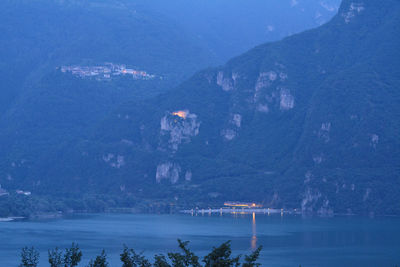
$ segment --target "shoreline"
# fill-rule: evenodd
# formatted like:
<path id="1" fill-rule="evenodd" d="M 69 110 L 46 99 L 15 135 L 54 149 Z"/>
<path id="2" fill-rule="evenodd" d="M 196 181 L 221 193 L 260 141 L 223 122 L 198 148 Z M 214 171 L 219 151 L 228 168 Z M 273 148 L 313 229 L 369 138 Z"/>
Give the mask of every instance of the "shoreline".
<path id="1" fill-rule="evenodd" d="M 208 209 L 196 209 L 184 210 L 180 210 L 179 213 L 190 214 L 244 214 L 267 214 L 265 215 L 274 214 L 282 214 L 280 215 L 289 214 L 294 214 L 298 215 L 303 213 L 293 210 L 276 209 L 266 208 L 222 208 L 214 209 L 210 208 Z"/>
<path id="2" fill-rule="evenodd" d="M 12 222 L 26 220 L 28 221 L 43 220 L 64 219 L 70 216 L 78 215 L 111 214 L 153 214 L 157 215 L 168 214 L 176 214 L 174 215 L 182 214 L 195 216 L 200 215 L 225 215 L 229 214 L 236 215 L 249 215 L 253 214 L 264 215 L 300 215 L 308 217 L 323 217 L 327 218 L 334 217 L 352 217 L 356 216 L 372 218 L 389 217 L 396 218 L 400 218 L 400 215 L 381 215 L 351 214 L 336 213 L 328 214 L 308 213 L 304 213 L 296 209 L 286 209 L 288 210 L 269 208 L 212 208 L 202 209 L 198 208 L 194 209 L 182 209 L 171 212 L 145 212 L 141 210 L 132 208 L 117 208 L 113 209 L 109 209 L 103 212 L 91 212 L 88 210 L 79 210 L 64 212 L 59 212 L 40 214 L 33 214 L 27 217 L 25 216 L 18 216 L 0 217 L 0 222 Z"/>
<path id="3" fill-rule="evenodd" d="M 19 220 L 23 220 L 28 218 L 26 217 L 0 217 L 0 222 L 9 222 Z"/>

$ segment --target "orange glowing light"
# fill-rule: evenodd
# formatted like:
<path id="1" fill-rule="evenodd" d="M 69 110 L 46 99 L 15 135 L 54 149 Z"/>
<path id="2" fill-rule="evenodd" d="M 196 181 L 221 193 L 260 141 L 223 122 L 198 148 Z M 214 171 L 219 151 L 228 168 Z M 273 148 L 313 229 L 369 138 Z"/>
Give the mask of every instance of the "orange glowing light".
<path id="1" fill-rule="evenodd" d="M 224 206 L 236 207 L 249 208 L 261 208 L 262 206 L 262 205 L 254 203 L 249 203 L 233 202 L 226 202 L 225 201 Z"/>
<path id="2" fill-rule="evenodd" d="M 173 112 L 172 115 L 177 116 L 179 116 L 181 118 L 186 119 L 187 115 L 187 112 L 185 111 L 175 111 L 177 112 Z"/>

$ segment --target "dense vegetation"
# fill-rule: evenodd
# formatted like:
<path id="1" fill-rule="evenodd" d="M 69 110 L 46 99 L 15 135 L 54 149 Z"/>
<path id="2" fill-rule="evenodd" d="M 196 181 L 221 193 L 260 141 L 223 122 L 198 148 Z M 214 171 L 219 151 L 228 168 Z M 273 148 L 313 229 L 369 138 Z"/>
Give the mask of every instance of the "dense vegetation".
<path id="1" fill-rule="evenodd" d="M 138 155 L 134 160 L 143 162 L 142 167 L 137 169 L 131 168 L 128 175 L 120 175 L 92 164 L 93 159 L 103 158 L 95 148 L 84 152 L 95 142 L 107 152 L 101 137 L 93 139 L 93 135 L 108 117 L 123 103 L 140 102 L 173 88 L 200 68 L 216 64 L 259 43 L 278 39 L 292 33 L 316 26 L 332 17 L 337 10 L 339 0 L 325 1 L 323 5 L 314 1 L 303 1 L 292 6 L 290 1 L 273 1 L 255 0 L 250 3 L 242 0 L 196 1 L 145 1 L 105 0 L 93 1 L 5 0 L 0 3 L 1 30 L 0 43 L 0 144 L 0 186 L 11 194 L 0 195 L 0 202 L 5 204 L 0 208 L 0 216 L 25 216 L 29 214 L 75 210 L 105 210 L 111 207 L 140 207 L 147 206 L 147 210 L 168 208 L 176 204 L 168 186 L 155 188 L 152 183 L 145 182 L 133 193 L 130 188 L 123 194 L 114 190 L 121 178 L 132 181 L 144 176 L 142 168 L 153 171 L 152 155 Z M 60 72 L 59 67 L 65 65 L 98 65 L 106 62 L 123 64 L 157 75 L 158 79 L 142 81 L 125 78 L 103 81 L 84 79 Z M 33 197 L 15 196 L 15 190 L 32 191 Z M 102 190 L 109 187 L 108 181 L 116 181 L 111 190 Z M 120 141 L 130 146 L 130 137 Z M 129 121 L 131 117 L 119 114 L 120 118 Z M 287 15 L 277 17 L 276 10 Z"/>
<path id="2" fill-rule="evenodd" d="M 141 254 L 125 246 L 122 253 L 120 255 L 120 259 L 122 263 L 122 267 L 175 267 L 189 267 L 187 266 L 200 267 L 202 266 L 207 267 L 228 267 L 232 266 L 255 267 L 260 265 L 257 261 L 262 247 L 258 247 L 252 254 L 244 256 L 243 264 L 241 261 L 241 255 L 236 256 L 232 256 L 231 246 L 229 241 L 222 244 L 218 247 L 214 247 L 210 253 L 201 260 L 188 247 L 189 242 L 184 242 L 178 239 L 179 248 L 182 252 L 170 252 L 167 256 L 163 255 L 155 255 L 153 264 Z M 71 247 L 66 249 L 64 252 L 58 248 L 48 251 L 48 261 L 51 267 L 76 267 L 81 261 L 82 253 L 77 244 L 73 243 Z M 33 247 L 24 247 L 21 253 L 21 262 L 20 267 L 38 267 L 40 256 L 38 251 Z M 86 266 L 91 267 L 105 267 L 109 266 L 106 253 L 103 249 L 100 255 L 90 261 Z"/>
<path id="3" fill-rule="evenodd" d="M 28 196 L 13 194 L 6 196 L 0 197 L 0 218 L 11 217 L 20 217 L 34 219 L 55 218 L 74 213 L 155 213 L 165 213 L 178 212 L 184 208 L 191 208 L 191 206 L 178 206 L 172 201 L 168 201 L 161 199 L 151 199 L 141 198 L 131 195 L 122 194 L 118 195 L 114 194 L 80 194 L 63 194 L 59 196 L 55 195 L 38 195 Z"/>
<path id="4" fill-rule="evenodd" d="M 82 181 L 82 187 L 91 187 L 104 192 L 129 193 L 141 197 L 166 199 L 175 203 L 222 203 L 227 200 L 258 201 L 269 207 L 299 208 L 306 212 L 315 212 L 323 214 L 342 213 L 371 213 L 398 214 L 400 210 L 400 197 L 397 192 L 400 187 L 399 165 L 400 159 L 399 61 L 399 1 L 387 1 L 383 4 L 372 0 L 358 3 L 344 0 L 337 16 L 321 27 L 272 43 L 259 46 L 245 54 L 230 60 L 225 66 L 201 71 L 174 90 L 158 97 L 141 102 L 126 102 L 94 130 L 89 142 L 80 143 L 76 149 L 93 156 L 79 159 L 85 161 L 84 168 L 72 170 L 69 176 L 87 175 L 87 180 Z M 106 160 L 108 155 L 115 160 L 120 157 L 126 164 L 116 170 Z M 105 174 L 114 179 L 106 179 L 95 185 L 87 181 Z M 187 119 L 174 116 L 173 111 L 187 110 Z M 118 114 L 130 118 L 120 120 Z M 85 168 L 92 170 L 89 175 Z"/>
<path id="5" fill-rule="evenodd" d="M 400 169 L 400 110 L 399 21 L 400 3 L 395 0 L 380 2 L 370 0 L 356 1 L 344 0 L 335 18 L 318 28 L 288 37 L 281 41 L 261 45 L 219 67 L 202 70 L 176 88 L 155 97 L 144 96 L 138 101 L 124 83 L 99 84 L 81 80 L 52 71 L 41 77 L 23 96 L 17 98 L 0 119 L 0 183 L 7 190 L 25 189 L 48 199 L 64 198 L 65 209 L 70 208 L 71 191 L 81 198 L 93 195 L 96 203 L 101 203 L 105 195 L 118 206 L 116 199 L 131 199 L 130 207 L 140 203 L 169 206 L 217 206 L 227 200 L 258 201 L 268 207 L 299 208 L 305 212 L 332 213 L 369 213 L 400 214 Z M 115 40 L 108 40 L 94 28 L 106 45 L 87 50 L 88 39 L 84 38 L 82 54 L 90 55 L 89 63 L 120 58 L 138 62 L 139 56 L 114 48 L 114 41 L 126 34 L 117 35 Z M 170 48 L 163 46 L 166 58 L 155 53 L 146 67 L 176 66 L 190 58 L 194 70 L 201 59 L 189 57 L 198 43 L 183 55 L 175 45 Z M 74 54 L 72 44 L 64 54 L 72 54 L 71 58 L 80 58 L 81 52 Z M 187 111 L 187 119 L 173 115 L 177 110 Z M 89 15 L 93 11 L 91 5 L 85 12 Z M 146 43 L 139 46 L 148 48 L 153 46 Z M 174 39 L 167 44 L 176 44 Z"/>

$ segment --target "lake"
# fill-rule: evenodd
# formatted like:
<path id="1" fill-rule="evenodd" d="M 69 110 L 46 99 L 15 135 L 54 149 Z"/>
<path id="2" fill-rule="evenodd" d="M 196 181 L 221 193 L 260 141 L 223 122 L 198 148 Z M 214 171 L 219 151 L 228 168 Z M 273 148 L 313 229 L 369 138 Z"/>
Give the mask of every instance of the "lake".
<path id="1" fill-rule="evenodd" d="M 119 256 L 124 244 L 148 256 L 178 249 L 176 239 L 189 240 L 191 249 L 201 256 L 205 255 L 212 247 L 231 239 L 234 254 L 251 253 L 252 249 L 259 245 L 263 246 L 260 262 L 267 266 L 337 266 L 400 266 L 400 217 L 379 217 L 375 218 L 357 217 L 337 217 L 327 218 L 294 216 L 238 214 L 193 216 L 184 214 L 167 215 L 131 214 L 98 214 L 94 215 L 77 215 L 70 218 L 36 221 L 0 222 L 0 266 L 18 266 L 20 249 L 24 246 L 35 246 L 41 253 L 40 266 L 47 266 L 47 250 L 56 247 L 64 248 L 77 241 L 84 254 L 81 266 L 85 266 L 91 258 L 105 249 L 111 266 L 121 266 Z"/>

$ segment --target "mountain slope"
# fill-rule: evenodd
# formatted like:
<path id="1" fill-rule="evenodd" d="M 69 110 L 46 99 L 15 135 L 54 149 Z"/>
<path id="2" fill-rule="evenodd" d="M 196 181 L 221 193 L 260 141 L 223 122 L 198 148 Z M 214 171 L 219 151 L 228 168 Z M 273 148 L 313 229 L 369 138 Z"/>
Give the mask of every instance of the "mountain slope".
<path id="1" fill-rule="evenodd" d="M 109 62 L 130 65 L 164 77 L 164 84 L 158 85 L 160 91 L 176 84 L 202 66 L 207 66 L 215 61 L 215 56 L 204 47 L 198 44 L 194 35 L 186 32 L 171 20 L 148 10 L 140 12 L 118 1 L 93 1 L 89 2 L 73 1 L 11 1 L 7 0 L 0 3 L 2 20 L 0 42 L 2 49 L 0 56 L 2 62 L 0 66 L 2 83 L 1 92 L 1 113 L 29 88 L 33 87 L 39 80 L 57 67 L 64 65 L 94 65 Z"/>
<path id="2" fill-rule="evenodd" d="M 21 0 L 17 1 L 5 0 L 0 3 L 2 21 L 0 43 L 2 50 L 0 54 L 0 79 L 2 80 L 0 104 L 0 119 L 3 114 L 27 88 L 31 87 L 45 75 L 62 65 L 94 65 L 109 62 L 134 66 L 164 78 L 160 83 L 148 83 L 144 86 L 138 86 L 134 83 L 130 85 L 137 97 L 152 96 L 175 86 L 201 68 L 213 65 L 228 57 L 241 53 L 254 44 L 283 37 L 295 30 L 299 31 L 316 25 L 318 21 L 329 19 L 335 13 L 338 0 L 329 0 L 327 6 L 317 3 L 309 5 L 300 4 L 294 8 L 289 8 L 289 1 L 285 3 L 273 4 L 275 8 L 285 11 L 294 18 L 289 21 L 274 17 L 269 9 L 271 1 L 256 1 L 243 7 L 240 2 L 234 3 L 208 1 L 202 5 L 193 1 L 184 5 L 177 0 L 172 2 L 161 1 L 121 0 L 93 1 L 57 1 L 41 0 L 31 1 Z M 256 9 L 257 17 L 246 15 L 246 25 L 258 25 L 256 31 L 244 38 L 246 31 L 234 25 L 232 30 L 223 29 L 234 19 L 229 13 L 252 12 Z M 267 23 L 286 25 L 281 29 L 274 29 L 271 33 L 277 37 L 270 37 L 266 32 Z M 210 10 L 219 10 L 222 4 L 233 12 L 213 14 Z M 212 24 L 204 28 L 200 26 L 209 20 L 214 20 Z M 319 16 L 314 23 L 313 12 L 318 12 Z M 237 41 L 237 38 L 249 40 L 246 44 Z M 305 12 L 294 12 L 301 7 Z M 213 36 L 202 36 L 211 31 Z M 192 16 L 193 11 L 200 12 L 196 16 Z M 269 18 L 267 22 L 263 22 L 265 17 Z"/>
<path id="3" fill-rule="evenodd" d="M 48 159 L 45 166 L 28 165 L 20 168 L 9 168 L 18 157 L 12 158 L 2 169 L 14 177 L 25 177 L 3 183 L 9 188 L 22 183 L 39 193 L 94 192 L 132 196 L 148 199 L 160 199 L 180 205 L 210 205 L 228 200 L 257 201 L 272 207 L 299 208 L 306 212 L 333 213 L 374 213 L 400 214 L 400 198 L 397 193 L 400 186 L 400 109 L 399 36 L 400 2 L 396 0 L 381 2 L 370 0 L 356 1 L 344 0 L 336 17 L 328 23 L 316 29 L 292 36 L 280 41 L 259 46 L 219 67 L 201 71 L 172 91 L 142 102 L 128 101 L 122 105 L 97 127 L 92 128 L 92 134 L 75 146 L 68 145 Z"/>
<path id="4" fill-rule="evenodd" d="M 400 139 L 399 132 L 400 99 L 399 89 L 399 0 L 380 3 L 373 1 L 344 1 L 337 16 L 329 23 L 317 29 L 293 36 L 279 42 L 260 46 L 243 55 L 232 60 L 222 67 L 201 72 L 172 92 L 139 105 L 129 103 L 122 108 L 99 129 L 95 137 L 105 155 L 118 155 L 124 158 L 126 164 L 116 172 L 121 178 L 116 184 L 134 192 L 149 184 L 152 189 L 147 194 L 160 193 L 152 184 L 158 184 L 164 195 L 193 201 L 256 200 L 272 205 L 295 208 L 322 213 L 339 212 L 347 213 L 358 212 L 399 213 L 397 190 L 399 186 Z M 127 114 L 131 120 L 116 120 L 116 114 Z M 122 147 L 120 140 L 130 140 L 130 149 Z M 172 113 L 180 110 L 186 112 L 186 119 Z M 106 130 L 111 124 L 113 131 Z"/>
<path id="5" fill-rule="evenodd" d="M 244 51 L 249 46 L 236 41 L 239 35 L 243 35 L 244 29 L 228 31 L 217 25 L 225 25 L 233 20 L 229 12 L 215 14 L 209 10 L 219 10 L 224 5 L 234 13 L 246 14 L 245 23 L 257 25 L 257 30 L 245 40 L 256 43 L 270 37 L 264 34 L 265 26 L 264 17 L 268 17 L 270 23 L 278 23 L 283 19 L 270 16 L 273 12 L 267 8 L 275 1 L 256 1 L 243 7 L 239 2 L 205 2 L 203 6 L 194 1 L 186 3 L 182 11 L 178 7 L 183 4 L 177 0 L 172 3 L 141 1 L 110 0 L 104 1 L 60 1 L 38 0 L 34 1 L 18 0 L 5 0 L 0 3 L 0 14 L 2 18 L 0 42 L 2 48 L 0 54 L 0 155 L 2 168 L 0 182 L 5 185 L 8 177 L 23 176 L 18 179 L 44 175 L 40 171 L 35 175 L 30 172 L 17 175 L 12 167 L 19 161 L 37 164 L 41 168 L 50 164 L 54 154 L 61 150 L 60 146 L 70 146 L 81 139 L 86 139 L 90 128 L 95 126 L 114 108 L 124 101 L 148 98 L 175 86 L 198 69 L 215 63 L 237 51 Z M 286 28 L 273 30 L 275 35 L 284 36 L 292 28 L 299 30 L 315 25 L 319 20 L 331 17 L 335 10 L 336 0 L 331 0 L 327 9 L 318 3 L 290 8 L 289 2 L 273 3 L 274 8 L 285 10 L 290 14 L 297 14 L 294 19 L 281 23 Z M 131 79 L 127 77 L 113 76 L 109 79 L 91 76 L 91 72 L 85 76 L 71 75 L 61 70 L 76 68 L 93 70 L 105 66 L 107 62 L 139 71 L 147 71 L 154 79 Z M 206 20 L 214 20 L 215 16 L 213 35 L 221 35 L 215 47 L 209 48 L 216 38 L 209 36 L 198 37 L 210 31 L 210 25 L 204 28 L 199 26 Z M 252 17 L 245 13 L 255 11 L 263 16 Z M 199 10 L 197 16 L 187 16 L 190 10 Z M 313 14 L 316 10 L 323 15 L 314 21 Z M 234 48 L 222 47 L 227 43 L 233 43 Z M 304 12 L 297 11 L 299 7 L 306 8 Z M 216 55 L 223 50 L 224 55 Z M 104 72 L 104 77 L 110 76 Z M 30 164 L 29 169 L 35 169 Z"/>

